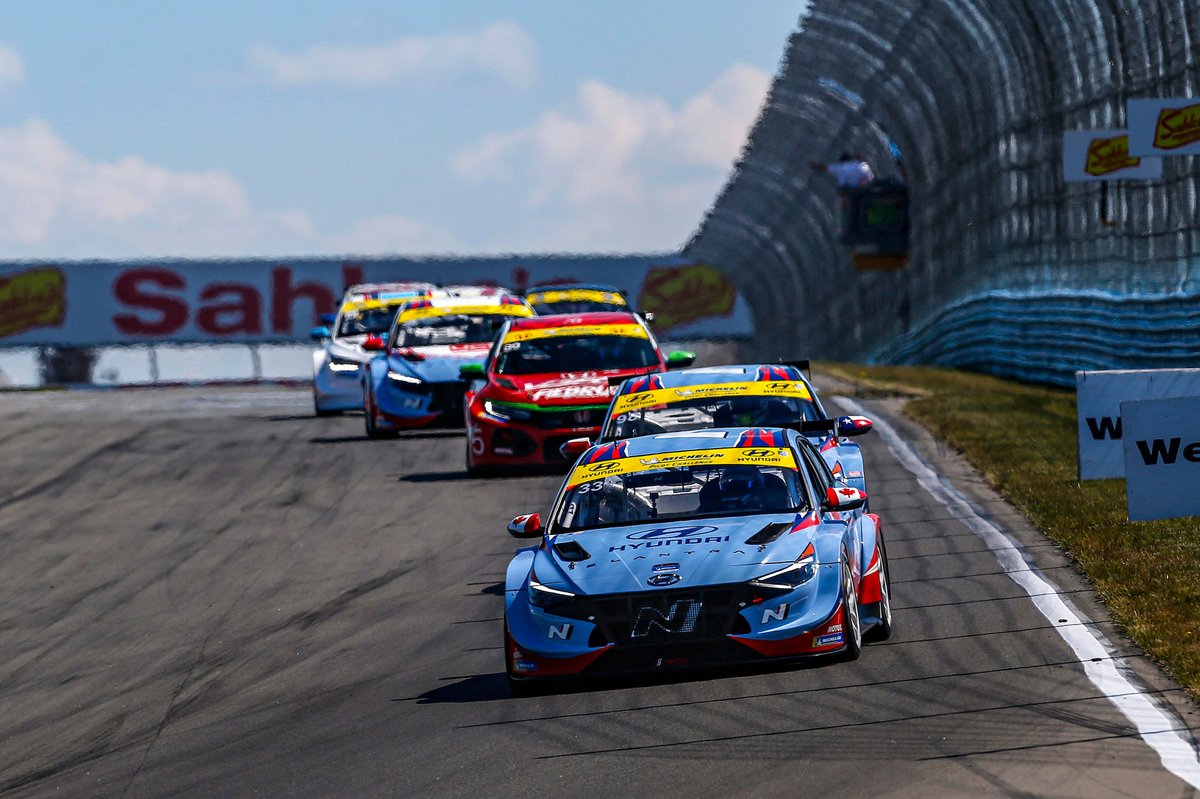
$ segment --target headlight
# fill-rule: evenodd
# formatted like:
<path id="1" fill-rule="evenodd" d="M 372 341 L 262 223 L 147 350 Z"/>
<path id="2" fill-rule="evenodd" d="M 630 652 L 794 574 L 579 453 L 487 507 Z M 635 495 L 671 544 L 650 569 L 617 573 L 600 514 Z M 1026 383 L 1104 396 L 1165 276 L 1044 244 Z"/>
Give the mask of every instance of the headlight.
<path id="1" fill-rule="evenodd" d="M 331 359 L 329 365 L 330 370 L 336 373 L 353 373 L 359 371 L 360 365 L 354 361 L 339 359 Z"/>
<path id="2" fill-rule="evenodd" d="M 530 604 L 542 608 L 548 608 L 560 604 L 576 597 L 574 593 L 548 587 L 537 582 L 531 574 L 528 591 L 528 597 Z"/>
<path id="3" fill-rule="evenodd" d="M 792 590 L 808 582 L 816 575 L 817 569 L 815 557 L 808 556 L 784 568 L 749 581 L 751 585 L 761 588 L 781 590 Z"/>
<path id="4" fill-rule="evenodd" d="M 388 379 L 394 382 L 409 385 L 418 385 L 422 383 L 420 379 L 399 373 L 393 370 L 388 370 Z"/>
<path id="5" fill-rule="evenodd" d="M 532 418 L 531 412 L 511 405 L 503 404 L 488 400 L 484 402 L 484 409 L 486 413 L 500 419 L 514 421 L 527 421 Z"/>

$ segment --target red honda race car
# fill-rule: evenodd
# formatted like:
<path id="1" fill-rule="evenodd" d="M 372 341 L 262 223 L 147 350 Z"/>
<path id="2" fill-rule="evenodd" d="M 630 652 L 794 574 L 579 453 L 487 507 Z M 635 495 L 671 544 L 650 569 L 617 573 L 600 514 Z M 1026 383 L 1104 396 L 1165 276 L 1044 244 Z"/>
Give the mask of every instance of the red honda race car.
<path id="1" fill-rule="evenodd" d="M 690 365 L 696 356 L 689 352 L 673 352 L 665 357 L 643 320 L 632 312 L 598 312 L 573 315 L 552 315 L 507 321 L 497 335 L 484 365 L 463 365 L 460 375 L 470 382 L 466 395 L 467 471 L 474 477 L 506 467 L 569 463 L 559 450 L 565 440 L 597 434 L 615 389 L 626 378 Z"/>

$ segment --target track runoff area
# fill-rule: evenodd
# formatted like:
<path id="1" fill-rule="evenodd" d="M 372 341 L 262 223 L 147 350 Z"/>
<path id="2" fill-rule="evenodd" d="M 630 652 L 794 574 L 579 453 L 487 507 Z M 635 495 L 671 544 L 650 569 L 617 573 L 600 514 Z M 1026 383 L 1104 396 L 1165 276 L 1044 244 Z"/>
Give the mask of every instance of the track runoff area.
<path id="1" fill-rule="evenodd" d="M 0 395 L 0 542 L 0 796 L 747 796 L 799 791 L 806 796 L 1191 796 L 1200 779 L 1193 739 L 1197 716 L 1184 693 L 1123 642 L 1070 564 L 972 473 L 884 402 L 833 401 L 843 410 L 872 416 L 877 431 L 863 438 L 873 507 L 884 519 L 892 571 L 896 630 L 889 642 L 867 646 L 858 661 L 633 679 L 527 697 L 510 695 L 502 673 L 502 575 L 516 545 L 503 528 L 516 513 L 545 510 L 560 482 L 556 476 L 466 479 L 462 434 L 433 430 L 388 441 L 367 441 L 359 417 L 312 419 L 308 390 L 215 388 Z"/>

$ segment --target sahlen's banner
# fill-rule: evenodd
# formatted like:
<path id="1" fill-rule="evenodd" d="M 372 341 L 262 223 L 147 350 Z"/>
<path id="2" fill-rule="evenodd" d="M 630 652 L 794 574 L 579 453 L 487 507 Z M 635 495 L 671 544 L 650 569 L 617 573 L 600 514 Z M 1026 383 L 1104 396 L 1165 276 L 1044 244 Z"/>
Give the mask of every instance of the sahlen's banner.
<path id="1" fill-rule="evenodd" d="M 1161 178 L 1162 170 L 1161 158 L 1140 157 L 1131 154 L 1129 132 L 1125 130 L 1066 131 L 1063 142 L 1063 177 L 1066 182 L 1085 182 L 1134 179 L 1141 180 Z"/>
<path id="2" fill-rule="evenodd" d="M 1200 425 L 1200 395 L 1165 399 L 1127 401 L 1120 404 L 1120 412 L 1126 428 L 1123 445 L 1128 514 L 1131 520 L 1140 521 L 1200 515 Z"/>
<path id="3" fill-rule="evenodd" d="M 1132 99 L 1127 102 L 1127 115 L 1129 127 L 1129 151 L 1132 156 L 1150 156 L 1195 155 L 1200 154 L 1200 98 L 1183 98 Z"/>
<path id="4" fill-rule="evenodd" d="M 1122 443 L 1125 433 L 1121 409 L 1122 402 L 1200 395 L 1200 369 L 1155 369 L 1145 370 L 1076 371 L 1079 478 L 1084 480 L 1125 477 Z"/>
<path id="5" fill-rule="evenodd" d="M 334 312 L 346 286 L 363 281 L 413 280 L 437 283 L 504 286 L 520 293 L 535 287 L 575 282 L 606 284 L 621 290 L 639 311 L 655 313 L 655 331 L 666 338 L 747 337 L 754 333 L 750 309 L 728 278 L 714 267 L 675 256 L 509 256 L 490 258 L 340 260 L 336 259 L 31 263 L 0 263 L 0 346 L 71 345 L 118 345 L 156 342 L 201 343 L 306 341 L 320 314 Z"/>

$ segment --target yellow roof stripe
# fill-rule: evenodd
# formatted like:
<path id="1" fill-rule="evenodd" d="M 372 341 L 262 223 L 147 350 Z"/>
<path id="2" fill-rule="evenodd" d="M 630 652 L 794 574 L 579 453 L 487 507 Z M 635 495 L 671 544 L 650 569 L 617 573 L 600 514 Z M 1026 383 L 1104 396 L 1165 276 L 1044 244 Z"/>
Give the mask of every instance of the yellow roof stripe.
<path id="1" fill-rule="evenodd" d="M 504 339 L 504 344 L 540 339 L 574 336 L 619 336 L 645 339 L 649 338 L 646 331 L 640 324 L 581 325 L 511 330 Z"/>
<path id="2" fill-rule="evenodd" d="M 719 399 L 748 396 L 784 397 L 811 400 L 812 396 L 807 386 L 801 381 L 755 381 L 751 382 L 733 382 L 676 387 L 621 395 L 617 399 L 613 409 L 614 414 L 651 407 L 704 399 Z"/>
<path id="3" fill-rule="evenodd" d="M 400 324 L 415 320 L 444 316 L 457 315 L 495 315 L 525 317 L 530 317 L 535 314 L 530 308 L 524 305 L 457 305 L 442 307 L 423 307 L 404 310 L 399 314 L 398 319 Z"/>
<path id="4" fill-rule="evenodd" d="M 768 447 L 734 448 L 688 450 L 606 460 L 576 465 L 567 482 L 568 487 L 610 476 L 667 468 L 738 464 L 796 469 L 797 465 L 790 448 Z"/>
<path id="5" fill-rule="evenodd" d="M 526 296 L 526 300 L 532 304 L 547 303 L 593 301 L 623 306 L 627 305 L 626 301 L 619 293 L 592 289 L 578 289 L 554 290 L 550 289 L 531 293 Z"/>

